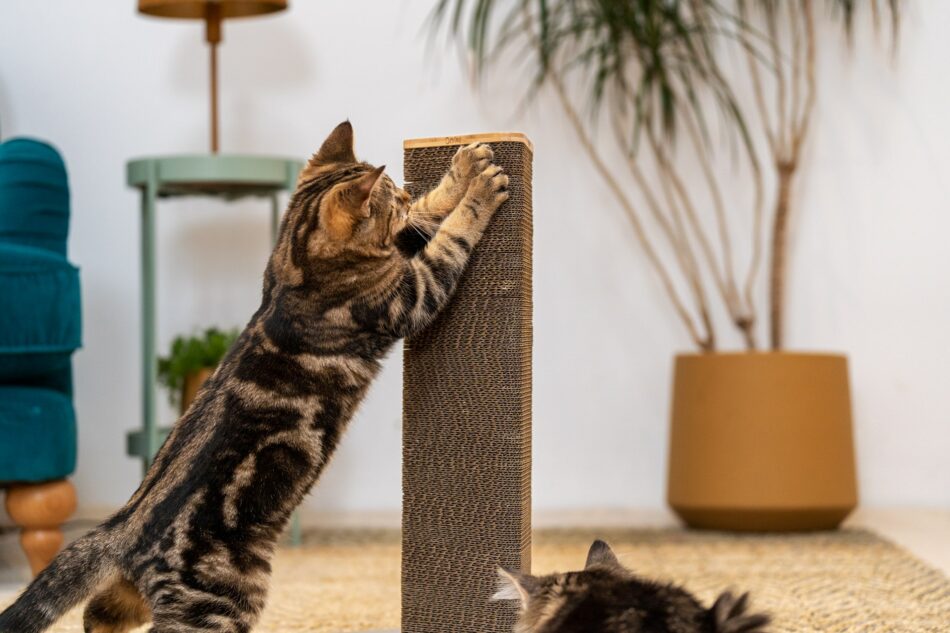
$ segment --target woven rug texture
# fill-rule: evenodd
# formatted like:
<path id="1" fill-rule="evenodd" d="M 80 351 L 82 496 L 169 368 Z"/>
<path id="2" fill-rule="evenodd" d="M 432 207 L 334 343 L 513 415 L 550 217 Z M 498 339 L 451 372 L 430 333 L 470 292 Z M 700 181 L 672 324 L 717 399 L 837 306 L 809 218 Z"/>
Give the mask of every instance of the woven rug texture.
<path id="1" fill-rule="evenodd" d="M 641 575 L 682 583 L 708 604 L 724 588 L 753 591 L 753 605 L 774 615 L 773 633 L 947 633 L 950 629 L 950 580 L 897 546 L 869 532 L 857 530 L 802 535 L 738 535 L 677 530 L 610 530 L 549 530 L 536 532 L 533 549 L 534 573 L 576 569 L 582 566 L 589 543 L 596 537 L 606 538 L 625 565 Z M 257 629 L 260 633 L 343 632 L 398 628 L 399 620 L 400 539 L 397 531 L 308 531 L 302 549 L 280 549 L 274 564 L 274 575 L 267 608 Z M 75 610 L 51 631 L 58 633 L 81 633 L 81 609 Z"/>

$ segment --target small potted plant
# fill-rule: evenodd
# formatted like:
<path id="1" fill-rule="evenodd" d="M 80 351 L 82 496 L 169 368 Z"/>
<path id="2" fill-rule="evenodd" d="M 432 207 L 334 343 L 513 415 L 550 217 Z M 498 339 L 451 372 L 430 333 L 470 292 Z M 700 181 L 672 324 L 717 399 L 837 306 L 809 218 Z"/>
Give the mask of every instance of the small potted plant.
<path id="1" fill-rule="evenodd" d="M 160 383 L 169 390 L 170 403 L 180 406 L 180 412 L 184 413 L 205 381 L 212 375 L 216 367 L 226 354 L 237 338 L 238 330 L 221 330 L 217 328 L 208 328 L 202 333 L 190 336 L 179 336 L 174 339 L 168 356 L 160 357 L 158 361 L 158 378 Z"/>

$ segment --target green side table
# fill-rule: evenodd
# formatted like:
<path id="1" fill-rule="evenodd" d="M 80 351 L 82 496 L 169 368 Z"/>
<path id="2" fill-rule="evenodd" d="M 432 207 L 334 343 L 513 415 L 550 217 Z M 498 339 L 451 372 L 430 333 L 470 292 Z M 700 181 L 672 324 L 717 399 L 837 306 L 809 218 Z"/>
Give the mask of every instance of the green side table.
<path id="1" fill-rule="evenodd" d="M 280 193 L 292 194 L 303 163 L 296 159 L 235 155 L 181 155 L 137 159 L 127 162 L 127 184 L 142 192 L 141 214 L 142 352 L 142 428 L 127 435 L 127 451 L 130 456 L 141 458 L 146 471 L 171 428 L 158 426 L 156 417 L 157 387 L 156 317 L 156 251 L 155 247 L 157 203 L 159 199 L 192 196 L 210 196 L 230 201 L 250 197 L 270 198 L 271 230 L 272 242 L 276 240 L 280 217 Z M 295 513 L 291 526 L 291 542 L 298 546 L 301 538 L 299 515 Z"/>

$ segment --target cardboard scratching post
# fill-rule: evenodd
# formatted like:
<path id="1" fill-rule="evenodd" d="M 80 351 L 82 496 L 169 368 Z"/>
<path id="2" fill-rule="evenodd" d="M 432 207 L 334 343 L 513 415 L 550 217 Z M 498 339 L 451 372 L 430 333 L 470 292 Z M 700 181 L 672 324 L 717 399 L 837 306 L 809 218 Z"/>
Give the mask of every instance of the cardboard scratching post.
<path id="1" fill-rule="evenodd" d="M 533 146 L 520 134 L 490 134 L 405 141 L 404 148 L 406 189 L 415 197 L 435 187 L 448 169 L 458 147 L 477 141 L 491 143 L 496 161 L 510 177 L 510 198 L 499 209 L 474 253 L 451 304 L 428 330 L 405 342 L 404 360 L 402 633 L 510 633 L 518 612 L 512 602 L 488 602 L 495 589 L 497 565 L 530 570 L 530 525 L 532 284 L 531 271 L 532 225 L 531 183 Z"/>

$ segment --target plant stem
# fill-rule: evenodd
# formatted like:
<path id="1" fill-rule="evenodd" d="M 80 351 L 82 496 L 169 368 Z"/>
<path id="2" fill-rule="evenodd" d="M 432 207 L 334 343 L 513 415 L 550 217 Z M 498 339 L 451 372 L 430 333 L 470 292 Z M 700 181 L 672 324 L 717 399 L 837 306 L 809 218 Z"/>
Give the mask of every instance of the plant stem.
<path id="1" fill-rule="evenodd" d="M 698 269 L 697 259 L 692 250 L 687 230 L 684 226 L 681 215 L 685 214 L 690 221 L 693 228 L 695 237 L 700 244 L 700 248 L 708 260 L 711 256 L 709 246 L 701 227 L 697 225 L 695 214 L 688 195 L 681 191 L 680 204 L 676 201 L 677 195 L 674 191 L 676 177 L 675 172 L 661 149 L 656 144 L 652 130 L 647 133 L 650 138 L 660 177 L 661 186 L 667 206 L 670 210 L 682 239 L 683 247 L 691 263 L 691 274 L 688 278 L 699 308 L 701 318 L 707 331 L 711 333 L 714 331 L 708 308 L 708 302 L 700 273 Z M 718 288 L 724 288 L 713 265 L 712 272 Z M 628 161 L 632 166 L 636 162 L 628 156 Z"/>
<path id="2" fill-rule="evenodd" d="M 568 118 L 588 156 L 624 209 L 645 254 L 647 258 L 659 276 L 662 284 L 678 315 L 683 322 L 695 344 L 704 352 L 711 352 L 715 350 L 715 339 L 705 306 L 700 306 L 700 314 L 704 315 L 703 322 L 706 329 L 705 336 L 700 335 L 692 318 L 689 314 L 674 287 L 670 277 L 649 240 L 639 216 L 617 181 L 600 156 L 587 133 L 578 113 L 569 99 L 560 74 L 552 69 L 549 75 L 551 83 Z"/>
<path id="3" fill-rule="evenodd" d="M 709 331 L 713 331 L 706 307 L 706 298 L 702 288 L 702 282 L 697 263 L 677 206 L 670 198 L 666 187 L 663 188 L 671 218 L 667 218 L 659 201 L 638 163 L 623 145 L 622 125 L 615 117 L 614 121 L 615 131 L 626 162 L 632 176 L 643 195 L 648 207 L 675 255 L 681 271 L 693 290 L 693 294 Z"/>
<path id="4" fill-rule="evenodd" d="M 758 61 L 750 45 L 744 44 L 743 49 L 745 53 L 752 82 L 755 103 L 770 150 L 774 156 L 778 147 L 778 140 L 772 129 L 771 119 L 765 98 L 763 85 Z M 749 21 L 745 0 L 740 0 L 738 4 L 740 15 L 745 24 Z"/>
<path id="5" fill-rule="evenodd" d="M 762 263 L 764 211 L 765 204 L 763 174 L 758 157 L 753 155 L 750 159 L 752 167 L 754 186 L 752 242 L 752 253 L 743 293 L 748 319 L 748 328 L 742 332 L 748 333 L 751 339 L 746 339 L 750 349 L 755 349 L 754 329 L 757 321 L 757 312 L 754 294 L 755 290 L 755 284 Z"/>
<path id="6" fill-rule="evenodd" d="M 770 318 L 770 343 L 773 350 L 782 349 L 784 342 L 784 302 L 786 275 L 787 228 L 791 206 L 791 189 L 797 165 L 789 162 L 781 162 L 776 165 L 778 174 L 777 189 L 771 245 L 770 283 L 769 292 Z"/>

